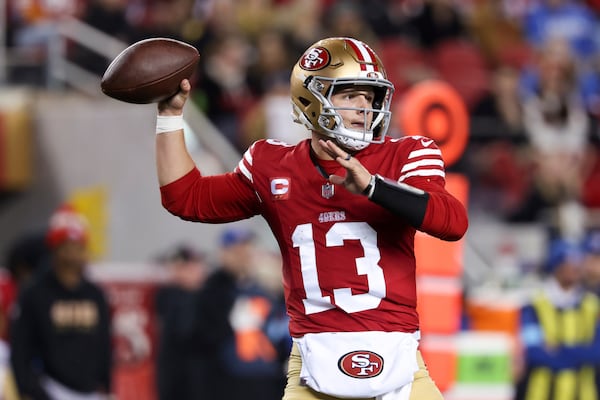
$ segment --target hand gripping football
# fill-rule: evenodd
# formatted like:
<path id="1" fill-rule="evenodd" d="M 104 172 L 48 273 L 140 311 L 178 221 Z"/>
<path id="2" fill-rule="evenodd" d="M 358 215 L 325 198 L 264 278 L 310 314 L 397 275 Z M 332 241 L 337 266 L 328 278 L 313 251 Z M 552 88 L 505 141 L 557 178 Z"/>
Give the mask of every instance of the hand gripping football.
<path id="1" fill-rule="evenodd" d="M 196 48 L 186 43 L 177 40 L 164 38 L 152 38 L 137 42 L 126 48 L 110 63 L 101 80 L 101 90 L 108 96 L 128 103 L 141 104 L 156 103 L 173 96 L 178 90 L 181 80 L 190 77 L 194 71 L 199 61 L 199 54 Z"/>

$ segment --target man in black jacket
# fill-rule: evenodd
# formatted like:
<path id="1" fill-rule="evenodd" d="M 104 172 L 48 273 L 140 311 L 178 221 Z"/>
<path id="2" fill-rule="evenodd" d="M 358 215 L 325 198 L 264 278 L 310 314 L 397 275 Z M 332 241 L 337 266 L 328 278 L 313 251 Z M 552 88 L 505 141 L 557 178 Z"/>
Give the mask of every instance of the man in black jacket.
<path id="1" fill-rule="evenodd" d="M 205 399 L 234 400 L 281 400 L 285 383 L 285 363 L 291 347 L 291 340 L 287 328 L 288 322 L 283 302 L 261 287 L 254 276 L 255 253 L 254 232 L 243 228 L 226 229 L 221 236 L 220 249 L 220 267 L 208 278 L 201 291 L 198 315 L 199 331 L 197 338 L 207 348 L 207 379 L 209 383 Z"/>
<path id="2" fill-rule="evenodd" d="M 71 207 L 63 206 L 52 216 L 46 238 L 52 256 L 50 268 L 40 273 L 21 293 L 13 314 L 10 327 L 11 361 L 19 391 L 24 399 L 39 400 L 108 400 L 111 386 L 111 346 L 109 309 L 102 290 L 84 277 L 84 268 L 87 263 L 87 251 L 88 229 L 85 219 Z"/>
<path id="3" fill-rule="evenodd" d="M 197 252 L 187 246 L 179 246 L 162 260 L 169 269 L 170 281 L 158 289 L 155 296 L 155 308 L 159 324 L 157 363 L 157 378 L 158 400 L 200 400 L 205 387 L 211 383 L 206 381 L 209 366 L 206 362 L 202 349 L 198 347 L 194 322 L 197 317 L 196 302 L 207 273 L 208 267 L 204 255 Z"/>

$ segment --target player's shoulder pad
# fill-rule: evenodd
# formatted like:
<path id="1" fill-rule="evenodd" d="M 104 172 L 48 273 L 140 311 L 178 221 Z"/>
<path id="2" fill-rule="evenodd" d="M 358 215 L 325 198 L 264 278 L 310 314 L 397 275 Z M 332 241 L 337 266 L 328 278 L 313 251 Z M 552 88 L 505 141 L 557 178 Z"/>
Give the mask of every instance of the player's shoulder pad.
<path id="1" fill-rule="evenodd" d="M 417 135 L 412 135 L 410 136 L 406 136 L 396 139 L 392 139 L 392 141 L 397 141 L 404 145 L 409 146 L 415 148 L 421 148 L 440 149 L 435 141 L 435 140 L 425 136 Z"/>
<path id="2" fill-rule="evenodd" d="M 282 156 L 281 153 L 283 151 L 287 152 L 291 148 L 296 146 L 274 139 L 260 139 L 253 143 L 246 151 L 236 168 L 236 172 L 240 172 L 251 182 L 253 182 L 253 173 L 260 169 L 257 164 L 261 164 L 268 163 L 272 161 L 280 160 Z"/>
<path id="3" fill-rule="evenodd" d="M 402 138 L 397 142 L 399 147 L 396 151 L 396 155 L 400 158 L 401 166 L 398 182 L 402 182 L 411 178 L 425 178 L 429 180 L 434 177 L 445 178 L 445 166 L 441 150 L 437 145 L 433 139 L 427 137 L 414 135 L 415 136 L 406 136 Z"/>
<path id="4" fill-rule="evenodd" d="M 394 147 L 392 151 L 405 157 L 411 158 L 418 157 L 425 155 L 436 158 L 443 159 L 441 150 L 436 143 L 435 140 L 424 136 L 417 135 L 405 136 L 398 138 L 391 138 L 387 144 L 388 149 Z"/>
<path id="5" fill-rule="evenodd" d="M 247 151 L 248 152 L 253 155 L 261 152 L 266 151 L 270 153 L 279 149 L 284 149 L 293 147 L 295 146 L 276 139 L 260 139 L 255 142 L 251 145 Z"/>

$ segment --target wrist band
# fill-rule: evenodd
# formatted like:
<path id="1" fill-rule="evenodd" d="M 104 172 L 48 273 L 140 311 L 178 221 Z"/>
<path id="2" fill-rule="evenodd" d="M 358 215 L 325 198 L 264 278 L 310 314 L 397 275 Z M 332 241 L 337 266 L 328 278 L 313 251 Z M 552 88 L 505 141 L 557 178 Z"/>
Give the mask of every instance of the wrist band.
<path id="1" fill-rule="evenodd" d="M 372 175 L 368 184 L 362 192 L 362 194 L 367 196 L 369 199 L 373 195 L 375 184 L 375 175 Z"/>
<path id="2" fill-rule="evenodd" d="M 166 132 L 170 132 L 180 130 L 182 130 L 184 127 L 183 115 L 165 116 L 157 115 L 156 128 L 156 134 L 161 134 Z"/>

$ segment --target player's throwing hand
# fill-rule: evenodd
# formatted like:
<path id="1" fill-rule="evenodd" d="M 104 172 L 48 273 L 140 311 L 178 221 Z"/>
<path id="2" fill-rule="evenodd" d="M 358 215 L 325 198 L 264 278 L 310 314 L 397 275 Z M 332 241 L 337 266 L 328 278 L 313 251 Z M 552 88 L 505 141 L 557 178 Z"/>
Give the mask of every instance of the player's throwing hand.
<path id="1" fill-rule="evenodd" d="M 173 96 L 165 100 L 158 103 L 158 107 L 159 115 L 165 116 L 180 115 L 183 113 L 183 108 L 188 97 L 191 89 L 191 85 L 188 79 L 185 79 L 181 82 L 179 91 Z"/>

